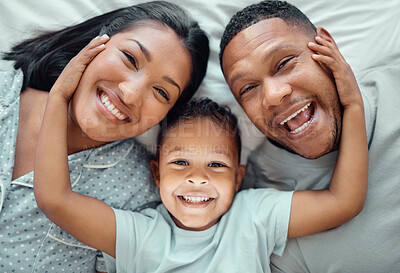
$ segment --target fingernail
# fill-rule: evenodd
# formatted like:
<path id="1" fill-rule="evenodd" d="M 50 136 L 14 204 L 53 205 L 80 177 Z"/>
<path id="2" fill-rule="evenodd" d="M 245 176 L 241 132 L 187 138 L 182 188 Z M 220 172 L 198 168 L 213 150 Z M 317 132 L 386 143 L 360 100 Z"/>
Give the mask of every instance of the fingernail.
<path id="1" fill-rule="evenodd" d="M 99 38 L 104 39 L 110 37 L 106 34 L 104 34 Z"/>
<path id="2" fill-rule="evenodd" d="M 101 45 L 97 46 L 97 48 L 101 48 L 105 47 L 105 44 L 99 44 Z"/>

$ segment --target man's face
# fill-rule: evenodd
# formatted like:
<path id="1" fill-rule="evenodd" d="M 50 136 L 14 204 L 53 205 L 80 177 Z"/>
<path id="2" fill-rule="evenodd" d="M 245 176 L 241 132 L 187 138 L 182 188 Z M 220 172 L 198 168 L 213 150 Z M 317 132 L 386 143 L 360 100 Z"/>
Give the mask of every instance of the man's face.
<path id="1" fill-rule="evenodd" d="M 307 158 L 317 158 L 335 149 L 338 143 L 341 129 L 341 113 L 339 100 L 333 79 L 327 68 L 314 61 L 311 57 L 313 53 L 306 45 L 314 38 L 306 34 L 302 29 L 287 25 L 282 19 L 274 18 L 261 21 L 240 32 L 230 41 L 225 50 L 222 58 L 224 75 L 235 97 L 253 123 L 269 138 L 289 150 Z"/>

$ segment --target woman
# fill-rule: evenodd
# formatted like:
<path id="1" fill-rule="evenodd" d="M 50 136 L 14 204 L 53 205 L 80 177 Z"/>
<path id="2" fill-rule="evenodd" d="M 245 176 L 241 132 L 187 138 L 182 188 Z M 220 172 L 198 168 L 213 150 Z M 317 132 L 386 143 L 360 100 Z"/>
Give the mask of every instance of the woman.
<path id="1" fill-rule="evenodd" d="M 150 2 L 118 10 L 96 17 L 77 25 L 24 42 L 14 47 L 4 58 L 15 61 L 15 71 L 0 72 L 1 93 L 0 104 L 1 163 L 0 178 L 0 265 L 1 271 L 58 272 L 84 272 L 105 271 L 103 260 L 99 252 L 81 244 L 49 221 L 36 206 L 33 194 L 33 161 L 37 134 L 39 130 L 48 93 L 63 68 L 93 38 L 99 35 L 105 45 L 87 67 L 81 67 L 84 72 L 69 106 L 68 129 L 68 148 L 70 172 L 73 189 L 104 201 L 113 207 L 138 210 L 158 202 L 159 198 L 150 179 L 147 155 L 139 144 L 130 139 L 146 131 L 161 121 L 169 112 L 188 100 L 194 94 L 205 74 L 209 52 L 208 40 L 204 32 L 176 5 L 164 2 Z"/>

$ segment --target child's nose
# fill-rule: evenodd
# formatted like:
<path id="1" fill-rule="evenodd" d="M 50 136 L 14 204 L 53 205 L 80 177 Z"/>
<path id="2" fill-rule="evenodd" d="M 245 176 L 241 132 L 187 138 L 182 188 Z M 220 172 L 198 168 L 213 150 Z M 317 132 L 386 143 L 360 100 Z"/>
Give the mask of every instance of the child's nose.
<path id="1" fill-rule="evenodd" d="M 196 179 L 190 178 L 192 179 L 188 179 L 187 182 L 194 184 L 200 184 L 198 185 L 204 184 L 208 184 L 208 181 L 204 179 Z"/>
<path id="2" fill-rule="evenodd" d="M 186 180 L 188 183 L 200 185 L 204 184 L 208 184 L 208 179 L 206 175 L 200 172 L 192 172 L 187 176 Z"/>

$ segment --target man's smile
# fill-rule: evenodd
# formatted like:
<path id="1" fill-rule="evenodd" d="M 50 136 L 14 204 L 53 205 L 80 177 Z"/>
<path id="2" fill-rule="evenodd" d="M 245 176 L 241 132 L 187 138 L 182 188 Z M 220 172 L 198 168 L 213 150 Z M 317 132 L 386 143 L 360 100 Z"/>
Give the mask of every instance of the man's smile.
<path id="1" fill-rule="evenodd" d="M 310 102 L 305 105 L 291 114 L 286 118 L 283 121 L 279 122 L 279 125 L 282 126 L 292 134 L 295 134 L 301 132 L 308 127 L 308 125 L 312 122 L 315 109 L 315 103 Z"/>

